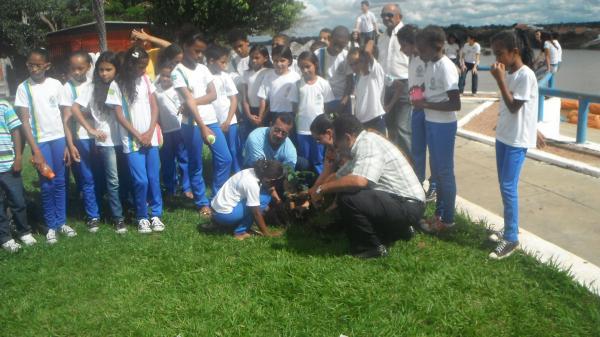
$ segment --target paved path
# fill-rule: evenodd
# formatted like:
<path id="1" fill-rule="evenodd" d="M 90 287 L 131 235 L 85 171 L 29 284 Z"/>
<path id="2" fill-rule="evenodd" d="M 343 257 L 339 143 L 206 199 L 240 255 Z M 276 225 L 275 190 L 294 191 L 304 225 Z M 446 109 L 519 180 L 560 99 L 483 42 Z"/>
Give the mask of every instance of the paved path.
<path id="1" fill-rule="evenodd" d="M 600 179 L 540 162 L 527 158 L 520 180 L 520 223 L 523 228 L 595 264 L 600 266 Z M 460 196 L 502 217 L 503 209 L 497 179 L 494 148 L 481 143 L 457 137 L 455 152 L 455 170 L 458 192 Z M 474 103 L 463 104 L 463 111 L 458 115 L 463 116 L 478 105 Z"/>

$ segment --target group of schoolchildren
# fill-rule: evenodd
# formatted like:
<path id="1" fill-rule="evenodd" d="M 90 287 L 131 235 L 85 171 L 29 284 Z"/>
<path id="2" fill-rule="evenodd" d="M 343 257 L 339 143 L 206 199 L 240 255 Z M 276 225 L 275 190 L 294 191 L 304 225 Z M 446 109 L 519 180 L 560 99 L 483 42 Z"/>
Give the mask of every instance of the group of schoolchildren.
<path id="1" fill-rule="evenodd" d="M 69 77 L 65 84 L 44 75 L 50 65 L 48 51 L 35 48 L 26 61 L 31 76 L 18 87 L 15 103 L 19 118 L 7 101 L 1 102 L 0 135 L 2 151 L 0 182 L 13 214 L 20 241 L 28 246 L 36 242 L 26 221 L 22 182 L 20 178 L 22 143 L 27 142 L 32 150 L 32 162 L 39 172 L 43 216 L 48 228 L 47 243 L 56 243 L 58 233 L 71 237 L 77 235 L 66 219 L 67 165 L 70 161 L 87 218 L 89 232 L 98 231 L 100 188 L 106 191 L 111 217 L 118 233 L 127 232 L 121 202 L 132 201 L 139 233 L 164 231 L 161 179 L 167 195 L 173 195 L 179 184 L 185 196 L 193 199 L 200 214 L 234 226 L 237 237 L 246 238 L 254 219 L 265 236 L 269 233 L 260 212 L 264 209 L 257 186 L 268 186 L 283 175 L 283 168 L 273 161 L 261 160 L 251 164 L 244 164 L 243 144 L 254 129 L 271 124 L 280 114 L 289 113 L 295 117 L 294 131 L 290 134 L 300 157 L 306 158 L 312 170 L 320 174 L 325 149 L 311 129 L 311 125 L 317 116 L 353 113 L 366 128 L 386 135 L 383 104 L 384 73 L 374 55 L 372 42 L 363 48 L 347 50 L 350 32 L 345 27 L 335 27 L 326 47 L 292 57 L 287 35 L 275 35 L 271 54 L 265 46 L 250 46 L 245 34 L 232 34 L 229 41 L 234 52 L 209 42 L 202 34 L 186 34 L 179 45 L 166 45 L 155 62 L 144 48 L 135 46 L 123 53 L 102 52 L 94 63 L 88 53 L 76 52 L 68 58 Z M 412 106 L 412 150 L 406 156 L 411 158 L 417 175 L 422 183 L 425 179 L 426 152 L 429 148 L 431 181 L 437 188 L 435 217 L 419 223 L 424 231 L 435 233 L 453 227 L 456 190 L 454 171 L 454 144 L 457 128 L 456 112 L 460 109 L 459 76 L 456 65 L 444 54 L 445 34 L 441 28 L 432 26 L 420 30 L 407 24 L 396 33 L 403 52 L 409 59 L 409 85 Z M 518 244 L 518 223 L 517 184 L 527 148 L 536 146 L 537 81 L 528 66 L 532 56 L 526 33 L 514 30 L 499 33 L 491 41 L 498 62 L 491 68 L 502 95 L 496 146 L 498 173 L 504 206 L 505 232 L 493 235 L 499 246 L 489 255 L 498 258 L 510 255 Z M 207 145 L 212 155 L 212 191 L 215 198 L 210 204 L 203 176 L 203 145 Z M 10 237 L 4 207 L 0 207 L 0 238 L 6 250 L 17 251 L 20 245 Z M 156 79 L 146 72 L 152 62 Z M 47 168 L 53 172 L 53 177 L 45 174 Z"/>

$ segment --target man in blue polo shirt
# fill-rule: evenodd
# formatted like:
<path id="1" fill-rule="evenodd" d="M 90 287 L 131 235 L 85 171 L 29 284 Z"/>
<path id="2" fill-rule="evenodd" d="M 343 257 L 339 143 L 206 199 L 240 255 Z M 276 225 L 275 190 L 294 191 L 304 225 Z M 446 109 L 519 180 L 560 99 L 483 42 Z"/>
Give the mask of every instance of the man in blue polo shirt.
<path id="1" fill-rule="evenodd" d="M 259 159 L 275 160 L 280 162 L 284 165 L 295 169 L 298 159 L 296 149 L 288 136 L 293 128 L 293 117 L 288 113 L 282 113 L 277 115 L 270 127 L 266 127 L 258 128 L 251 132 L 247 139 L 244 149 L 244 167 L 250 167 Z"/>

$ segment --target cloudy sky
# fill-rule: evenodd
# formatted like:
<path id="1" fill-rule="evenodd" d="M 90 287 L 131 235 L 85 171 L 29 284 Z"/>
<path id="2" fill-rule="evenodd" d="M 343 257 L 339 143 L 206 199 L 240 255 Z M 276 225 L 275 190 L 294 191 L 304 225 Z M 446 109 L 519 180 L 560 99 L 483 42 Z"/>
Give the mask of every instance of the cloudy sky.
<path id="1" fill-rule="evenodd" d="M 396 0 L 403 12 L 405 22 L 421 25 L 436 24 L 445 26 L 454 23 L 475 26 L 490 24 L 537 23 L 579 22 L 592 21 L 600 21 L 600 0 L 455 0 Z M 360 0 L 301 0 L 306 5 L 301 22 L 290 31 L 296 35 L 304 35 L 315 34 L 323 27 L 332 27 L 338 25 L 353 26 L 355 18 L 360 13 Z M 382 5 L 391 1 L 377 0 L 371 0 L 371 9 L 378 18 Z"/>

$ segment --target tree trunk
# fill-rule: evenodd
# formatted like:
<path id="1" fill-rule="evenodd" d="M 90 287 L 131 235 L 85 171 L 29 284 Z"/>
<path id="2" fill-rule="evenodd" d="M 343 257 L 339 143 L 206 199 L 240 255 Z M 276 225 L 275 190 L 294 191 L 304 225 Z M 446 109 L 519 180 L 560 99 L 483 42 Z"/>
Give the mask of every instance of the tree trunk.
<path id="1" fill-rule="evenodd" d="M 107 42 L 107 36 L 105 23 L 104 6 L 104 0 L 92 0 L 93 13 L 96 19 L 96 24 L 99 36 L 100 48 L 101 52 L 108 51 Z"/>

